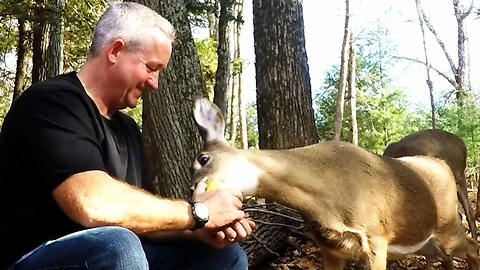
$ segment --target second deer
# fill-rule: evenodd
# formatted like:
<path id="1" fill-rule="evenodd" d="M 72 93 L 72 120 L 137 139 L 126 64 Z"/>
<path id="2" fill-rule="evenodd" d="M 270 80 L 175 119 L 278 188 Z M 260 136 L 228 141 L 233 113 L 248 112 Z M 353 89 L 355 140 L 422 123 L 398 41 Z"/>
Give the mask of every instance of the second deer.
<path id="1" fill-rule="evenodd" d="M 446 269 L 454 269 L 451 260 L 453 256 L 465 259 L 471 269 L 479 270 L 479 264 L 476 243 L 465 234 L 457 210 L 456 186 L 453 174 L 447 164 L 439 159 L 423 156 L 396 158 L 383 157 L 349 143 L 337 141 L 328 141 L 305 147 L 286 150 L 244 150 L 235 148 L 226 141 L 223 134 L 225 126 L 223 115 L 217 107 L 205 98 L 197 98 L 194 102 L 194 118 L 204 142 L 203 148 L 192 162 L 192 185 L 210 178 L 223 181 L 225 186 L 238 188 L 246 195 L 261 197 L 289 207 L 299 212 L 308 227 L 309 233 L 321 250 L 323 270 L 342 270 L 346 259 L 355 258 L 363 259 L 367 269 L 385 270 L 388 259 L 400 258 L 414 253 L 444 260 Z"/>
<path id="2" fill-rule="evenodd" d="M 455 134 L 439 129 L 428 129 L 412 133 L 404 137 L 397 142 L 391 143 L 385 150 L 383 155 L 396 158 L 406 156 L 423 155 L 438 158 L 445 161 L 452 171 L 454 175 L 457 187 L 457 196 L 464 210 L 471 235 L 473 239 L 477 239 L 477 231 L 473 209 L 469 203 L 465 171 L 467 159 L 467 148 L 464 141 Z"/>

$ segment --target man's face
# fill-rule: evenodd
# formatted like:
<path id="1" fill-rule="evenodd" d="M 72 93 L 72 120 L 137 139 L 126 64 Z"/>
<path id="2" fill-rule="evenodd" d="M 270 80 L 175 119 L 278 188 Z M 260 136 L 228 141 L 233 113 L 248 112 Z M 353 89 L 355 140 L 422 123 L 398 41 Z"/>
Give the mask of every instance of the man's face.
<path id="1" fill-rule="evenodd" d="M 118 91 L 119 105 L 120 109 L 128 107 L 132 108 L 136 107 L 143 91 L 150 89 L 157 90 L 158 86 L 159 74 L 168 65 L 172 50 L 172 45 L 170 41 L 162 31 L 152 31 L 152 35 L 147 39 L 144 49 L 134 51 L 130 51 L 125 48 L 124 52 L 118 58 L 116 63 L 118 68 L 115 76 L 118 83 L 118 88 L 114 91 Z"/>

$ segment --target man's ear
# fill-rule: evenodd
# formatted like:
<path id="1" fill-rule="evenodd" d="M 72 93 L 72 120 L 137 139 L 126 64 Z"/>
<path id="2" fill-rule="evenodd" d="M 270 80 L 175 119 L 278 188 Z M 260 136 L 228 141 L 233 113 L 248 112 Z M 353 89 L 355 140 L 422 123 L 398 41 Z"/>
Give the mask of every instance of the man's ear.
<path id="1" fill-rule="evenodd" d="M 111 63 L 116 63 L 117 59 L 119 55 L 126 47 L 125 41 L 122 39 L 116 39 L 116 40 L 112 42 L 108 48 L 107 54 L 108 52 L 108 58 Z"/>

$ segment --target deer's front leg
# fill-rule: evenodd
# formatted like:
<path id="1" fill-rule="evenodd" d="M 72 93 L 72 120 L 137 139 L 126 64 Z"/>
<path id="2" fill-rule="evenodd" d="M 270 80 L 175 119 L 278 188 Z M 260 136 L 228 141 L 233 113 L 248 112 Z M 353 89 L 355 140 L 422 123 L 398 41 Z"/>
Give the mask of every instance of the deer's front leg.
<path id="1" fill-rule="evenodd" d="M 370 249 L 366 255 L 366 265 L 365 269 L 374 270 L 385 270 L 387 265 L 388 242 L 386 239 L 380 238 L 375 238 L 369 240 Z"/>
<path id="2" fill-rule="evenodd" d="M 321 250 L 322 264 L 323 265 L 322 269 L 325 270 L 343 270 L 344 268 L 345 260 L 339 257 L 334 255 L 327 249 L 322 248 Z"/>

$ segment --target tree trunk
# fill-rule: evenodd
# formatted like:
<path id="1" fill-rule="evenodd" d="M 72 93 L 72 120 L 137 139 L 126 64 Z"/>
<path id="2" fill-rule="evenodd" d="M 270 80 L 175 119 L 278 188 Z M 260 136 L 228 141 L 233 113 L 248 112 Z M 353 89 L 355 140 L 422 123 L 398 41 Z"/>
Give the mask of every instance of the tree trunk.
<path id="1" fill-rule="evenodd" d="M 349 41 L 349 34 L 351 30 L 350 19 L 349 0 L 346 0 L 345 22 L 344 25 L 344 34 L 341 53 L 341 63 L 340 76 L 338 86 L 337 98 L 335 114 L 335 120 L 334 124 L 335 128 L 335 140 L 341 140 L 342 125 L 343 121 L 344 110 L 345 96 L 346 86 L 348 67 Z"/>
<path id="2" fill-rule="evenodd" d="M 253 9 L 256 79 L 259 132 L 259 144 L 261 149 L 284 149 L 308 145 L 318 142 L 318 136 L 315 128 L 309 72 L 305 43 L 302 1 L 289 0 L 285 1 L 253 0 Z M 250 267 L 254 268 L 258 262 L 272 257 L 272 251 L 280 252 L 287 241 L 287 237 L 292 232 L 270 225 L 263 225 L 267 231 L 262 235 L 260 230 L 255 233 L 259 241 L 248 241 L 242 244 L 251 259 Z M 289 220 L 282 217 L 273 218 L 264 215 L 259 218 L 268 223 L 284 223 L 288 224 Z"/>
<path id="3" fill-rule="evenodd" d="M 49 34 L 47 54 L 46 61 L 46 78 L 50 78 L 55 76 L 63 72 L 63 25 L 62 12 L 64 5 L 64 0 L 51 0 L 51 4 L 54 9 L 49 12 L 50 16 L 49 17 Z"/>
<path id="4" fill-rule="evenodd" d="M 445 44 L 432 24 L 427 17 L 424 11 L 420 0 L 416 0 L 417 9 L 421 17 L 421 19 L 425 24 L 429 30 L 434 36 L 438 44 L 442 50 L 450 66 L 450 71 L 454 74 L 453 78 L 445 73 L 432 67 L 439 75 L 443 77 L 452 85 L 455 90 L 456 99 L 458 106 L 462 107 L 464 103 L 465 93 L 465 70 L 466 66 L 465 45 L 466 36 L 465 32 L 464 21 L 469 14 L 470 16 L 473 6 L 473 0 L 469 7 L 465 10 L 462 9 L 459 0 L 452 0 L 454 12 L 457 22 L 457 47 L 458 63 L 456 66 L 453 59 L 447 50 Z"/>
<path id="5" fill-rule="evenodd" d="M 201 75 L 200 66 L 194 43 L 184 2 L 180 0 L 166 0 L 162 1 L 148 0 L 138 0 L 137 2 L 158 10 L 159 14 L 170 20 L 176 30 L 176 39 L 171 60 L 168 66 L 161 75 L 159 86 L 159 91 L 144 94 L 143 122 L 151 140 L 156 172 L 158 176 L 160 194 L 165 197 L 178 198 L 188 198 L 190 194 L 190 172 L 191 158 L 200 150 L 201 140 L 193 120 L 192 113 L 193 104 L 192 99 L 193 95 L 202 94 L 206 96 L 203 80 Z"/>
<path id="6" fill-rule="evenodd" d="M 428 89 L 430 98 L 431 114 L 431 125 L 434 130 L 436 128 L 435 113 L 435 107 L 433 91 L 433 83 L 431 79 L 430 68 L 430 64 L 428 56 L 428 52 L 426 44 L 426 39 L 425 35 L 424 24 L 420 10 L 420 5 L 419 0 L 416 0 L 416 5 L 420 27 L 422 35 L 423 46 L 425 58 L 425 63 L 427 79 L 426 82 Z"/>
<path id="7" fill-rule="evenodd" d="M 209 2 L 213 7 L 214 12 L 209 12 L 207 16 L 208 22 L 209 32 L 209 36 L 215 40 L 217 43 L 218 41 L 218 26 L 219 22 L 218 21 L 219 7 L 220 5 L 219 0 L 209 0 Z"/>
<path id="8" fill-rule="evenodd" d="M 284 149 L 312 144 L 318 142 L 314 119 L 308 61 L 305 48 L 303 9 L 302 1 L 291 0 L 285 1 L 254 0 L 253 12 L 254 16 L 254 32 L 256 79 L 259 132 L 259 146 L 263 149 Z"/>
<path id="9" fill-rule="evenodd" d="M 227 115 L 228 89 L 229 89 L 230 71 L 231 60 L 230 55 L 230 28 L 232 13 L 232 7 L 235 0 L 227 0 L 219 2 L 221 7 L 220 12 L 218 35 L 218 39 L 217 50 L 218 60 L 214 90 L 214 97 L 213 102 L 217 105 L 224 115 Z"/>
<path id="10" fill-rule="evenodd" d="M 235 39 L 236 43 L 235 58 L 238 65 L 236 68 L 237 74 L 236 72 L 238 103 L 238 108 L 239 130 L 239 134 L 241 148 L 246 149 L 248 148 L 247 124 L 246 119 L 246 108 L 245 103 L 243 97 L 242 80 L 243 66 L 243 62 L 241 59 L 241 33 L 243 22 L 243 10 L 244 0 L 239 0 L 236 6 L 237 18 L 235 24 Z"/>
<path id="11" fill-rule="evenodd" d="M 28 77 L 28 64 L 30 53 L 30 46 L 31 44 L 29 32 L 29 23 L 24 19 L 18 19 L 18 39 L 16 72 L 14 84 L 14 89 L 13 93 L 12 104 L 21 94 L 26 88 L 28 83 L 27 79 Z"/>
<path id="12" fill-rule="evenodd" d="M 48 58 L 46 57 L 47 53 L 48 43 L 48 33 L 49 25 L 47 20 L 48 14 L 44 7 L 44 0 L 37 0 L 37 4 L 35 10 L 35 21 L 32 22 L 33 26 L 33 39 L 32 74 L 32 84 L 46 79 L 47 77 L 46 69 L 47 65 L 46 62 Z"/>
<path id="13" fill-rule="evenodd" d="M 348 72 L 348 86 L 350 99 L 351 119 L 351 142 L 356 145 L 358 145 L 358 127 L 356 113 L 356 57 L 355 42 L 355 38 L 352 30 L 349 34 L 349 49 Z"/>
<path id="14" fill-rule="evenodd" d="M 233 71 L 232 81 L 231 85 L 230 96 L 229 106 L 230 108 L 228 114 L 227 113 L 229 122 L 227 122 L 228 126 L 227 129 L 229 130 L 228 135 L 228 139 L 232 145 L 234 145 L 236 141 L 237 135 L 237 129 L 238 111 L 236 110 L 238 103 L 238 83 L 236 71 Z"/>

